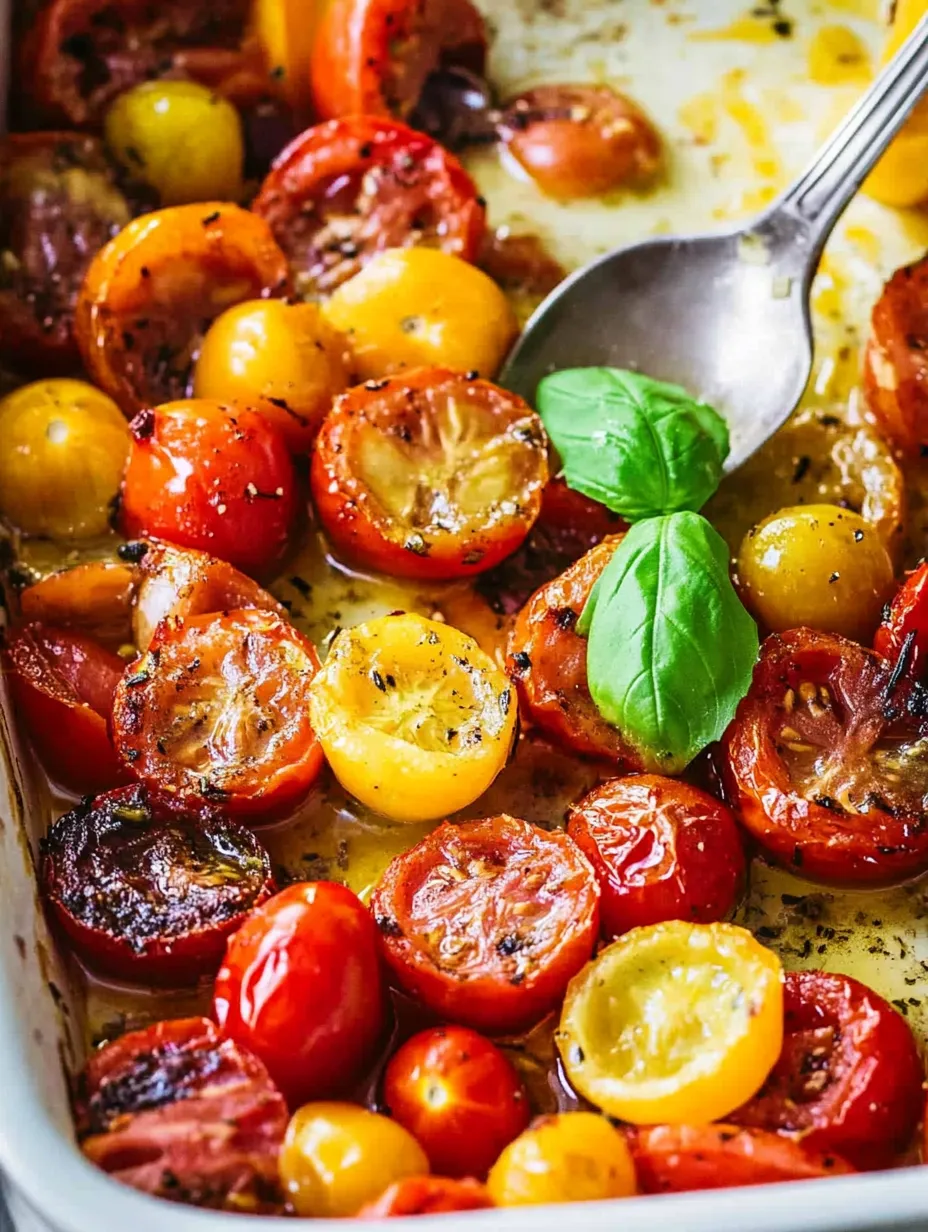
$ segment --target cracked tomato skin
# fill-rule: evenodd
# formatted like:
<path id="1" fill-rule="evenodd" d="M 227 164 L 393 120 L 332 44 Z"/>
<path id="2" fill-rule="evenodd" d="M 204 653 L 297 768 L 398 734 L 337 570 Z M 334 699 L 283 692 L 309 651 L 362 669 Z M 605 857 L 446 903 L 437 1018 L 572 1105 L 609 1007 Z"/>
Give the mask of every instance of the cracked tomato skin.
<path id="1" fill-rule="evenodd" d="M 800 629 L 767 638 L 762 647 L 752 684 L 722 742 L 722 760 L 727 800 L 734 813 L 771 859 L 806 876 L 832 884 L 887 885 L 913 876 L 928 868 L 928 783 L 921 783 L 917 751 L 924 726 L 920 694 L 911 692 L 906 680 L 895 680 L 890 662 L 839 636 Z"/>
<path id="2" fill-rule="evenodd" d="M 880 429 L 906 454 L 918 457 L 920 446 L 928 442 L 928 294 L 928 258 L 924 257 L 913 264 L 899 268 L 887 282 L 872 311 L 871 330 L 864 354 L 863 385 L 869 407 Z"/>
<path id="3" fill-rule="evenodd" d="M 923 563 L 905 577 L 905 581 L 884 611 L 884 617 L 874 636 L 873 649 L 893 665 L 902 659 L 904 672 L 911 678 L 920 679 L 924 676 L 928 651 L 928 563 Z"/>
<path id="4" fill-rule="evenodd" d="M 785 1034 L 782 1053 L 761 1090 L 729 1119 L 739 1124 L 790 1136 L 812 1151 L 838 1154 L 859 1169 L 885 1168 L 911 1143 L 922 1111 L 924 1070 L 912 1032 L 898 1011 L 866 986 L 848 976 L 815 971 L 787 972 L 784 985 Z"/>
<path id="5" fill-rule="evenodd" d="M 378 1219 L 486 1209 L 494 1205 L 484 1185 L 472 1178 L 454 1179 L 441 1176 L 406 1177 L 389 1186 L 378 1199 L 365 1205 L 357 1213 L 357 1219 Z"/>
<path id="6" fill-rule="evenodd" d="M 133 784 L 84 801 L 55 822 L 42 842 L 41 881 L 43 892 L 72 947 L 91 968 L 115 979 L 172 986 L 191 983 L 219 969 L 227 937 L 243 923 L 248 913 L 274 891 L 269 857 L 250 830 L 215 814 L 187 812 L 150 795 L 143 786 Z"/>
<path id="7" fill-rule="evenodd" d="M 212 1208 L 254 1209 L 276 1199 L 278 1180 L 277 1161 L 288 1119 L 285 1102 L 271 1081 L 261 1061 L 231 1040 L 223 1039 L 214 1023 L 202 1017 L 167 1021 L 124 1035 L 93 1053 L 77 1080 L 74 1101 L 76 1126 L 82 1150 L 90 1161 L 123 1183 L 155 1196 Z"/>

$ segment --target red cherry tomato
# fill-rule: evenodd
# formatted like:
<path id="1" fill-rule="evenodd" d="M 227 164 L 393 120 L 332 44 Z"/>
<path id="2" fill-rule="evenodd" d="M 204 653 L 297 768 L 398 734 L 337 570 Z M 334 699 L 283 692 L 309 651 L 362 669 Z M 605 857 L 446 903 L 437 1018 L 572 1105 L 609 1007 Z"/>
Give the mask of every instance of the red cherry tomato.
<path id="1" fill-rule="evenodd" d="M 874 636 L 873 649 L 894 665 L 901 661 L 903 670 L 910 678 L 919 679 L 924 676 L 928 651 L 928 563 L 924 563 L 910 573 L 884 613 L 884 618 Z"/>
<path id="2" fill-rule="evenodd" d="M 298 507 L 296 477 L 287 447 L 276 429 L 260 413 L 246 409 L 234 409 L 206 399 L 191 399 L 140 412 L 131 423 L 133 441 L 124 477 L 122 496 L 122 525 L 129 537 L 155 536 L 220 557 L 248 573 L 266 572 L 283 553 Z"/>
<path id="3" fill-rule="evenodd" d="M 302 294 L 329 292 L 357 272 L 370 258 L 383 249 L 426 243 L 470 261 L 476 258 L 483 235 L 485 211 L 472 180 L 453 156 L 430 138 L 394 121 L 366 116 L 353 116 L 308 128 L 280 154 L 251 207 L 270 226 L 279 244 L 287 255 L 296 287 Z"/>
<path id="4" fill-rule="evenodd" d="M 500 562 L 523 541 L 537 516 L 547 475 L 546 437 L 540 420 L 522 399 L 490 383 L 440 368 L 428 368 L 359 386 L 340 397 L 322 425 L 312 462 L 312 491 L 317 512 L 330 539 L 349 559 L 389 575 L 445 580 L 483 571 Z"/>
<path id="5" fill-rule="evenodd" d="M 885 1167 L 910 1144 L 923 1109 L 924 1070 L 912 1032 L 899 1012 L 871 990 L 848 976 L 812 971 L 786 973 L 784 989 L 785 1035 L 781 1056 L 759 1093 L 730 1118 L 747 1126 L 792 1135 L 813 1151 L 837 1153 L 862 1170 Z"/>
<path id="6" fill-rule="evenodd" d="M 439 1176 L 408 1177 L 389 1186 L 379 1198 L 363 1207 L 356 1215 L 362 1219 L 380 1219 L 392 1217 L 403 1217 L 491 1208 L 493 1204 L 484 1185 L 472 1178 L 457 1180 Z"/>
<path id="7" fill-rule="evenodd" d="M 712 796 L 687 783 L 656 775 L 644 775 L 608 781 L 585 796 L 570 811 L 568 832 L 589 859 L 600 882 L 603 934 L 609 939 L 635 928 L 675 919 L 707 924 L 725 918 L 732 909 L 744 881 L 745 860 L 737 827 L 728 809 Z"/>
<path id="8" fill-rule="evenodd" d="M 132 611 L 136 574 L 134 565 L 105 561 L 90 561 L 48 575 L 19 594 L 19 613 L 25 622 L 37 622 L 76 632 L 89 637 L 109 648 L 118 648 L 132 641 Z"/>
<path id="9" fill-rule="evenodd" d="M 224 1033 L 261 1058 L 293 1107 L 345 1091 L 367 1063 L 384 1027 L 384 1004 L 377 933 L 369 913 L 350 890 L 332 882 L 309 882 L 289 886 L 253 912 L 231 940 L 215 985 L 214 1014 Z"/>
<path id="10" fill-rule="evenodd" d="M 216 972 L 222 960 L 227 936 L 241 924 L 249 912 L 274 892 L 269 857 L 249 829 L 216 816 L 185 813 L 151 797 L 143 786 L 133 784 L 84 801 L 55 822 L 42 842 L 41 882 L 45 896 L 75 950 L 91 968 L 118 979 L 172 985 L 190 983 Z"/>
<path id="11" fill-rule="evenodd" d="M 853 1172 L 854 1168 L 837 1156 L 815 1152 L 798 1143 L 769 1132 L 722 1124 L 707 1125 L 660 1125 L 635 1129 L 628 1134 L 640 1189 L 645 1193 L 680 1192 L 820 1178 Z"/>
<path id="12" fill-rule="evenodd" d="M 278 1155 L 288 1120 L 286 1106 L 260 1061 L 231 1041 L 222 1039 L 214 1024 L 203 1017 L 162 1022 L 125 1035 L 94 1053 L 75 1083 L 75 1119 L 82 1150 L 93 1163 L 123 1183 L 156 1196 L 203 1206 L 236 1209 L 260 1204 L 276 1188 Z"/>
<path id="13" fill-rule="evenodd" d="M 766 639 L 751 687 L 726 734 L 722 751 L 728 803 L 768 856 L 811 877 L 838 883 L 887 884 L 910 877 L 928 868 L 928 815 L 923 802 L 928 791 L 920 750 L 925 719 L 919 717 L 920 699 L 881 657 L 841 637 L 802 629 Z"/>
<path id="14" fill-rule="evenodd" d="M 106 728 L 113 709 L 114 694 L 124 668 L 124 661 L 83 635 L 32 622 L 8 636 L 5 655 L 11 669 L 10 680 L 14 701 L 43 765 L 52 778 L 66 789 L 82 794 L 105 790 L 127 780 L 126 773 L 117 756 Z"/>
<path id="15" fill-rule="evenodd" d="M 272 612 L 241 610 L 205 615 L 183 621 L 170 618 L 159 624 L 147 652 L 129 668 L 117 688 L 113 714 L 114 739 L 119 753 L 141 781 L 192 807 L 204 800 L 221 805 L 225 812 L 257 823 L 283 817 L 306 797 L 322 766 L 322 753 L 309 722 L 309 686 L 320 665 L 314 648 L 305 636 Z"/>
<path id="16" fill-rule="evenodd" d="M 434 1172 L 451 1177 L 485 1176 L 501 1151 L 529 1124 L 530 1108 L 526 1090 L 507 1056 L 488 1040 L 466 1027 L 448 1026 L 422 1031 L 404 1043 L 387 1064 L 382 1096 L 391 1116 L 411 1132 L 425 1151 Z"/>
<path id="17" fill-rule="evenodd" d="M 326 6 L 314 44 L 311 75 L 313 99 L 318 115 L 324 119 L 360 114 L 406 118 L 416 106 L 427 76 L 441 66 L 461 65 L 482 73 L 486 54 L 486 35 L 482 16 L 469 0 L 334 0 Z"/>
<path id="18" fill-rule="evenodd" d="M 886 284 L 872 311 L 870 336 L 864 353 L 863 384 L 870 409 L 882 431 L 907 453 L 918 457 L 920 447 L 928 442 L 928 298 L 928 256 L 910 265 L 898 269 Z"/>
<path id="19" fill-rule="evenodd" d="M 536 1023 L 559 1003 L 569 981 L 591 956 L 599 928 L 599 889 L 589 863 L 568 837 L 504 815 L 460 824 L 444 823 L 415 846 L 392 861 L 372 895 L 371 908 L 382 935 L 385 955 L 400 986 L 438 1015 L 492 1034 L 513 1033 Z"/>
<path id="20" fill-rule="evenodd" d="M 540 300 L 556 288 L 567 275 L 567 271 L 549 252 L 540 238 L 532 233 L 512 233 L 508 225 L 486 234 L 478 263 L 504 290 L 520 298 Z M 561 479 L 557 483 L 567 491 L 571 491 Z M 582 500 L 590 500 L 578 493 L 573 494 Z M 607 513 L 605 506 L 598 507 Z"/>

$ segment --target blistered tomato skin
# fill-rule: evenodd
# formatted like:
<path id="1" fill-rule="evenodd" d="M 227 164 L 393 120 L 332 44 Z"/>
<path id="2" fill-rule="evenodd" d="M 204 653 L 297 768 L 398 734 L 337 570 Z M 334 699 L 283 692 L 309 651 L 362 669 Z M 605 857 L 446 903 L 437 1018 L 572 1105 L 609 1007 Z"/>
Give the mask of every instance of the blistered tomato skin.
<path id="1" fill-rule="evenodd" d="M 928 564 L 923 563 L 910 573 L 884 612 L 883 619 L 874 636 L 873 649 L 894 665 L 902 663 L 901 670 L 908 676 L 917 680 L 924 677 L 928 650 Z"/>
<path id="2" fill-rule="evenodd" d="M 837 1154 L 862 1170 L 889 1166 L 896 1155 L 910 1144 L 922 1111 L 924 1070 L 912 1032 L 899 1012 L 866 986 L 848 976 L 806 970 L 786 974 L 784 991 L 785 1033 L 782 1053 L 763 1087 L 751 1101 L 731 1116 L 740 1124 L 793 1136 L 812 1151 Z"/>
<path id="3" fill-rule="evenodd" d="M 706 924 L 728 916 L 745 881 L 745 860 L 739 833 L 729 810 L 709 794 L 686 783 L 656 775 L 643 775 L 609 781 L 587 795 L 569 810 L 568 832 L 591 862 L 602 887 L 602 934 L 609 939 L 633 928 L 676 918 Z"/>
<path id="4" fill-rule="evenodd" d="M 156 537 L 217 556 L 249 574 L 267 574 L 284 552 L 298 508 L 297 480 L 287 448 L 278 431 L 257 411 L 236 408 L 208 399 L 189 399 L 140 412 L 132 422 L 132 446 L 123 479 L 121 517 L 124 532 L 131 538 Z"/>
<path id="5" fill-rule="evenodd" d="M 504 815 L 479 821 L 441 825 L 412 849 L 393 859 L 373 893 L 370 907 L 381 934 L 385 957 L 399 985 L 438 1015 L 492 1035 L 512 1033 L 533 1025 L 558 1004 L 568 983 L 591 955 L 599 929 L 599 889 L 587 860 L 568 837 Z"/>
<path id="6" fill-rule="evenodd" d="M 406 1177 L 390 1185 L 378 1199 L 368 1203 L 356 1213 L 360 1219 L 379 1219 L 484 1209 L 494 1206 L 485 1186 L 473 1178 L 456 1179 L 439 1176 Z"/>
<path id="7" fill-rule="evenodd" d="M 921 344 L 928 331 L 928 257 L 898 269 L 887 282 L 872 311 L 870 336 L 864 354 L 863 384 L 869 407 L 881 430 L 902 450 L 910 456 L 918 456 L 920 446 L 928 442 L 928 355 Z"/>
<path id="8" fill-rule="evenodd" d="M 368 911 L 348 888 L 329 882 L 307 882 L 289 886 L 255 910 L 229 941 L 224 962 L 215 982 L 213 1011 L 223 1033 L 260 1057 L 294 1109 L 305 1101 L 333 1096 L 347 1089 L 369 1060 L 385 1025 L 378 934 Z"/>

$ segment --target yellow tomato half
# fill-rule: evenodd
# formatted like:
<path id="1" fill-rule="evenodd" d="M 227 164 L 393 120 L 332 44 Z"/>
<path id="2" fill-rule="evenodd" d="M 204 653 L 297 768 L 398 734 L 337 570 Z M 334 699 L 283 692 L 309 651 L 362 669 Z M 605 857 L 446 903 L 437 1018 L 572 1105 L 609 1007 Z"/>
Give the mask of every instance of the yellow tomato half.
<path id="1" fill-rule="evenodd" d="M 883 204 L 896 207 L 910 207 L 928 199 L 928 99 L 918 104 L 907 122 L 864 183 L 862 191 Z M 920 20 L 928 11 L 928 0 L 896 0 L 893 25 L 882 56 L 882 64 L 888 62 L 912 33 Z"/>
<path id="2" fill-rule="evenodd" d="M 310 62 L 315 34 L 324 0 L 255 0 L 253 11 L 254 31 L 264 51 L 271 79 L 279 93 L 295 108 L 304 109 L 309 105 L 311 96 Z"/>
<path id="3" fill-rule="evenodd" d="M 779 1056 L 783 1035 L 782 971 L 778 958 L 743 929 L 727 923 L 701 925 L 674 921 L 632 930 L 606 948 L 569 983 L 556 1040 L 568 1075 L 577 1090 L 605 1113 L 636 1124 L 709 1122 L 723 1117 L 756 1093 Z"/>
<path id="4" fill-rule="evenodd" d="M 345 630 L 334 640 L 327 661 L 311 685 L 311 722 L 332 769 L 346 790 L 371 809 L 398 822 L 415 822 L 444 817 L 471 803 L 487 789 L 507 761 L 515 733 L 516 707 L 509 680 L 471 638 L 445 624 L 407 613 L 388 616 Z"/>
<path id="5" fill-rule="evenodd" d="M 323 310 L 331 324 L 349 338 L 359 379 L 374 379 L 409 368 L 443 366 L 493 379 L 517 333 L 517 321 L 505 295 L 493 280 L 475 266 L 439 249 L 413 247 L 383 251 L 333 293 Z"/>

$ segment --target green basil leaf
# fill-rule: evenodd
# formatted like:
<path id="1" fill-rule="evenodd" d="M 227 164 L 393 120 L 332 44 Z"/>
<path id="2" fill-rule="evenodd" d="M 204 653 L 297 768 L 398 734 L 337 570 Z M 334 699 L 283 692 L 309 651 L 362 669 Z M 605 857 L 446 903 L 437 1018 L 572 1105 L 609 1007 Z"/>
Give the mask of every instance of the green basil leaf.
<path id="1" fill-rule="evenodd" d="M 621 731 L 650 769 L 670 774 L 681 771 L 702 748 L 722 735 L 749 686 L 758 648 L 757 628 L 737 596 L 729 576 L 729 552 L 723 540 L 704 518 L 692 512 L 680 512 L 635 524 L 617 548 L 584 608 L 583 619 L 588 630 L 587 671 L 591 696 L 604 719 Z"/>
<path id="2" fill-rule="evenodd" d="M 712 407 L 691 397 L 682 387 L 657 381 L 635 372 L 603 367 L 562 370 L 544 378 L 538 386 L 536 406 L 562 462 L 565 480 L 570 487 L 598 501 L 631 522 L 680 510 L 698 510 L 716 491 L 730 447 L 727 424 Z"/>

